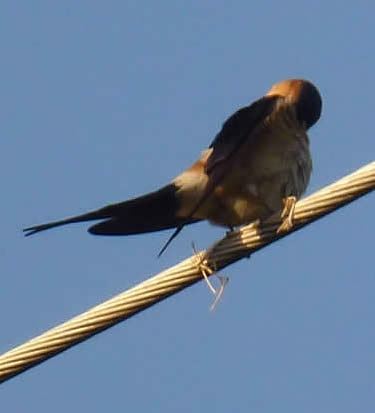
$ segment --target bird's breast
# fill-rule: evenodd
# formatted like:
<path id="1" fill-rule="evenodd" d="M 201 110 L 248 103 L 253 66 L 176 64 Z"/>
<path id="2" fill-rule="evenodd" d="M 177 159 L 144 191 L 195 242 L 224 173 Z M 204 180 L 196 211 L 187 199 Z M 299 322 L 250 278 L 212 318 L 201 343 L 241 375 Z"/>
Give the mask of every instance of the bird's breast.
<path id="1" fill-rule="evenodd" d="M 289 196 L 294 196 L 298 199 L 306 189 L 311 175 L 312 165 L 307 134 L 302 130 L 285 130 L 281 128 L 272 128 L 272 129 L 260 131 L 258 135 L 237 154 L 232 161 L 231 171 L 215 191 L 217 202 L 222 208 L 218 208 L 212 221 L 222 225 L 228 225 L 228 220 L 232 226 L 247 224 L 257 219 L 264 219 L 283 208 L 283 200 Z"/>

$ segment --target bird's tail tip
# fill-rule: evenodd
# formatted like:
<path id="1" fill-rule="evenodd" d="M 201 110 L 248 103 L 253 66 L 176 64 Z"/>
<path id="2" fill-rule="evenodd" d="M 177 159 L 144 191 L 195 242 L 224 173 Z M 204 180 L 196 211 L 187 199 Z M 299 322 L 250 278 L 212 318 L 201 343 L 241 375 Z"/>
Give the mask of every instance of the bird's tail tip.
<path id="1" fill-rule="evenodd" d="M 57 225 L 58 224 L 52 223 L 47 223 L 49 224 L 44 224 L 23 228 L 22 231 L 23 232 L 25 237 L 26 237 L 30 236 L 39 232 L 53 227 Z"/>

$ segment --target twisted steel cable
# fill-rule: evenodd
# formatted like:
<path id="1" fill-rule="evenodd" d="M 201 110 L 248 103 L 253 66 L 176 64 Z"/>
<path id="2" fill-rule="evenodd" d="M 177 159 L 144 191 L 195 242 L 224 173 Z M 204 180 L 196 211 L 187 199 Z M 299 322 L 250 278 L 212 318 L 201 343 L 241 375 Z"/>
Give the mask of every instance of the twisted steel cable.
<path id="1" fill-rule="evenodd" d="M 280 224 L 280 218 L 276 217 L 262 223 L 253 223 L 229 234 L 210 248 L 195 255 L 126 291 L 74 318 L 7 352 L 0 356 L 0 383 L 45 360 L 124 320 L 175 293 L 203 279 L 202 263 L 216 272 L 236 261 L 297 230 L 366 194 L 375 188 L 375 161 L 304 199 L 296 203 L 294 218 L 294 226 L 289 232 L 278 234 L 276 231 Z"/>

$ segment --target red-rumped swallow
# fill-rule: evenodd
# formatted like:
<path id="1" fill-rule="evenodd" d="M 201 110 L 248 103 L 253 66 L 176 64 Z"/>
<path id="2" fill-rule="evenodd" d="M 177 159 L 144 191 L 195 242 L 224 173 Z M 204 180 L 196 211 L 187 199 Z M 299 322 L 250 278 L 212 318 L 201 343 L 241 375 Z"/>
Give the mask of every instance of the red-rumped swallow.
<path id="1" fill-rule="evenodd" d="M 90 234 L 103 235 L 128 235 L 177 228 L 160 253 L 162 253 L 184 226 L 203 220 L 231 229 L 258 220 L 264 220 L 277 213 L 281 213 L 282 222 L 278 231 L 288 230 L 292 227 L 295 201 L 299 199 L 307 187 L 312 169 L 312 162 L 307 131 L 321 117 L 322 101 L 318 90 L 311 82 L 300 79 L 288 79 L 275 84 L 264 97 L 237 111 L 226 121 L 208 149 L 203 152 L 199 160 L 164 187 L 148 194 L 77 216 L 24 229 L 27 236 L 57 226 L 83 221 L 102 220 L 89 228 Z"/>

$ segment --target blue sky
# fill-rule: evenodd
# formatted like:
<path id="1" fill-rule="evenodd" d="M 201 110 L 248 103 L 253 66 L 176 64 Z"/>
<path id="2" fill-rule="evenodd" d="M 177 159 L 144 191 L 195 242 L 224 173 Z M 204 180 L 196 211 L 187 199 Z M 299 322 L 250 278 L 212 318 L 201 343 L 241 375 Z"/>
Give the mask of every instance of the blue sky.
<path id="1" fill-rule="evenodd" d="M 94 237 L 86 233 L 87 224 L 69 226 L 25 239 L 21 232 L 22 227 L 73 215 L 158 188 L 191 164 L 211 141 L 228 115 L 264 94 L 272 84 L 287 77 L 307 77 L 319 87 L 325 103 L 321 121 L 310 132 L 314 170 L 308 194 L 374 160 L 374 46 L 373 1 L 359 1 L 355 3 L 290 1 L 279 2 L 219 1 L 164 2 L 112 1 L 4 1 L 1 6 L 0 23 L 1 77 L 1 143 L 0 158 L 3 222 L 0 236 L 1 282 L 0 297 L 1 353 L 82 312 L 191 255 L 192 240 L 201 250 L 223 236 L 223 230 L 204 223 L 185 229 L 160 260 L 155 257 L 170 233 L 118 238 Z M 2 412 L 133 411 L 194 412 L 198 411 L 315 412 L 372 412 L 375 401 L 374 265 L 373 193 L 225 270 L 230 281 L 215 313 L 207 311 L 213 299 L 203 282 L 1 385 L 0 394 Z"/>

